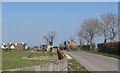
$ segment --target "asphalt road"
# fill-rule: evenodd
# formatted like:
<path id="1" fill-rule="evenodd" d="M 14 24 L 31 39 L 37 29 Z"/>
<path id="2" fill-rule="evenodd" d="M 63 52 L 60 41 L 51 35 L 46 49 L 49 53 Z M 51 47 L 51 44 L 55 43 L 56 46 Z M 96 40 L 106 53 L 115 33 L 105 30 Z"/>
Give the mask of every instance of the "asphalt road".
<path id="1" fill-rule="evenodd" d="M 118 71 L 118 60 L 116 59 L 109 58 L 107 57 L 94 54 L 83 52 L 79 51 L 75 52 L 77 51 L 71 51 L 67 52 L 67 53 L 76 60 L 82 65 L 86 67 L 89 71 Z"/>

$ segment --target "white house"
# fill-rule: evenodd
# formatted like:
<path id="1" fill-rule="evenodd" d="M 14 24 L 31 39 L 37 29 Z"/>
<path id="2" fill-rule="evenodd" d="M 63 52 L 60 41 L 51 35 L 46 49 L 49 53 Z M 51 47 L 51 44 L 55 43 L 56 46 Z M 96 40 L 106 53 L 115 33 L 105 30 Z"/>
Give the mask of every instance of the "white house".
<path id="1" fill-rule="evenodd" d="M 10 49 L 13 49 L 14 51 L 15 47 L 13 44 L 10 46 Z"/>
<path id="2" fill-rule="evenodd" d="M 28 49 L 28 45 L 27 44 L 22 42 L 23 43 L 11 43 L 11 42 L 7 44 L 3 43 L 0 48 L 3 49 L 9 48 L 13 50 L 17 49 L 15 48 L 24 49 Z"/>
<path id="3" fill-rule="evenodd" d="M 48 45 L 47 45 L 47 51 L 51 51 L 49 50 L 54 46 Z"/>
<path id="4" fill-rule="evenodd" d="M 17 45 L 17 43 L 14 44 Z"/>
<path id="5" fill-rule="evenodd" d="M 28 49 L 28 47 L 29 46 L 25 45 L 25 49 Z"/>
<path id="6" fill-rule="evenodd" d="M 6 49 L 6 47 L 5 43 L 2 43 L 1 47 L 0 48 L 2 49 Z"/>
<path id="7" fill-rule="evenodd" d="M 6 49 L 5 45 L 2 44 L 1 47 L 1 49 Z"/>
<path id="8" fill-rule="evenodd" d="M 5 43 L 2 43 L 2 45 L 5 45 Z"/>
<path id="9" fill-rule="evenodd" d="M 22 46 L 23 45 L 26 43 L 22 42 Z"/>

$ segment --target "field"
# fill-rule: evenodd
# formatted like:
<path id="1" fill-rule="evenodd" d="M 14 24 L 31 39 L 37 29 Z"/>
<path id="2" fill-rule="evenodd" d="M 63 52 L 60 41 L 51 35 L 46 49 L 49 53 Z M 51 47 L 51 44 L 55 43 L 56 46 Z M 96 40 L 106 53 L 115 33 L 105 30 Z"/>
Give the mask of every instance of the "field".
<path id="1" fill-rule="evenodd" d="M 30 52 L 30 50 L 28 51 L 17 51 L 5 52 L 3 49 L 2 54 L 2 70 L 11 69 L 17 68 L 28 67 L 41 64 L 49 63 L 51 61 L 47 60 L 30 60 L 22 58 L 23 57 L 28 57 L 29 55 L 36 56 L 47 56 L 50 54 L 48 53 L 42 53 Z M 57 53 L 52 53 L 55 54 Z"/>

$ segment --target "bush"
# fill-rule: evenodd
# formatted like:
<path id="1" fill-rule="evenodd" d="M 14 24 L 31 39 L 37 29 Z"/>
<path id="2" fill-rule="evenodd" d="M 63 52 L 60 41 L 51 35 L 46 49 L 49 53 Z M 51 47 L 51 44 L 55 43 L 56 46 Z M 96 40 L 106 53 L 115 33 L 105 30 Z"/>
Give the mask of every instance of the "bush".
<path id="1" fill-rule="evenodd" d="M 101 52 L 110 54 L 114 54 L 118 55 L 118 45 L 120 45 L 120 42 L 111 42 L 107 43 L 101 43 L 97 45 L 98 47 L 98 51 Z"/>
<path id="2" fill-rule="evenodd" d="M 90 45 L 79 45 L 78 48 L 79 46 L 79 50 L 88 51 L 90 51 Z"/>

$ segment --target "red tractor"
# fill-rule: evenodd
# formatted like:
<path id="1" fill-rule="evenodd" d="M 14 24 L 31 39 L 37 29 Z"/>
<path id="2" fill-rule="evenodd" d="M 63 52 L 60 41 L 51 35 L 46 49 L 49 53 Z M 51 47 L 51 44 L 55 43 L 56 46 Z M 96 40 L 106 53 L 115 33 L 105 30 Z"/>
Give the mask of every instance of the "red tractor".
<path id="1" fill-rule="evenodd" d="M 78 50 L 78 45 L 75 41 L 71 40 L 72 41 L 65 41 L 64 43 L 64 47 L 65 45 L 64 50 L 70 51 L 68 50 L 75 50 L 73 51 Z"/>
<path id="2" fill-rule="evenodd" d="M 77 50 L 78 48 L 78 46 L 76 42 L 75 41 L 71 41 L 70 48 L 72 50 Z"/>

